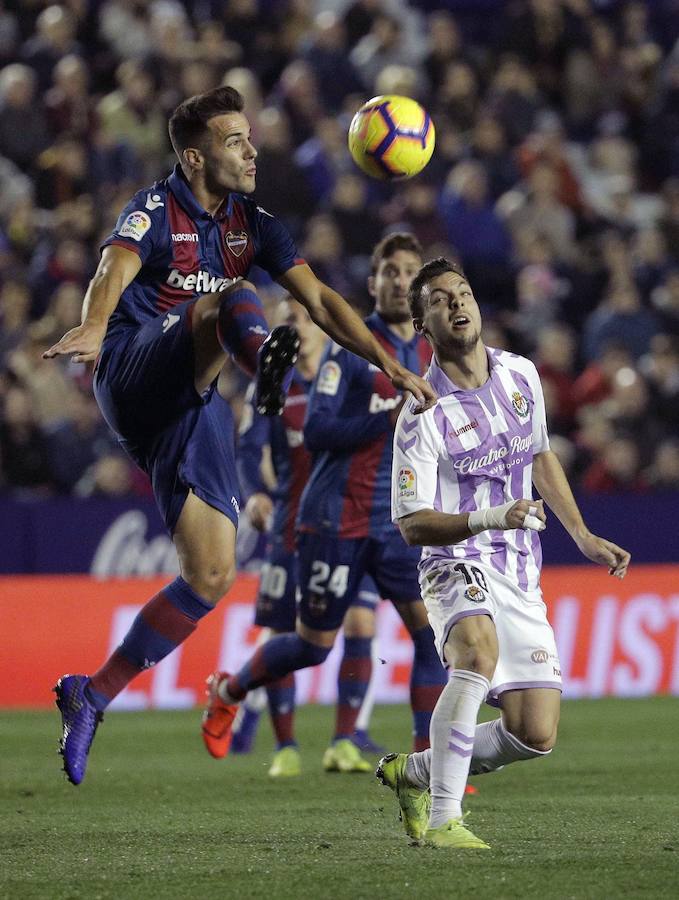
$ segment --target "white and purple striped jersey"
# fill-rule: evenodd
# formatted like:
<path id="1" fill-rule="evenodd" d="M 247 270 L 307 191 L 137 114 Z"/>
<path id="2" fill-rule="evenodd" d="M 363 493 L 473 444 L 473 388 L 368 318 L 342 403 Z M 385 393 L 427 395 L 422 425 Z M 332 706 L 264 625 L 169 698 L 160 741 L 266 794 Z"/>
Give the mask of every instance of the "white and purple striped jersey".
<path id="1" fill-rule="evenodd" d="M 508 352 L 487 348 L 491 376 L 482 387 L 467 390 L 458 388 L 441 369 L 434 358 L 425 377 L 433 386 L 439 398 L 437 404 L 423 414 L 414 415 L 412 400 L 404 406 L 395 429 L 392 477 L 392 517 L 394 521 L 419 510 L 428 509 L 454 514 L 501 505 L 509 501 L 532 497 L 532 457 L 549 449 L 543 394 L 537 370 L 530 360 Z M 441 561 L 455 558 L 475 560 L 503 574 L 525 591 L 538 590 L 542 554 L 539 536 L 535 530 L 485 531 L 462 542 L 446 547 L 428 546 L 423 548 L 419 570 L 424 573 Z"/>

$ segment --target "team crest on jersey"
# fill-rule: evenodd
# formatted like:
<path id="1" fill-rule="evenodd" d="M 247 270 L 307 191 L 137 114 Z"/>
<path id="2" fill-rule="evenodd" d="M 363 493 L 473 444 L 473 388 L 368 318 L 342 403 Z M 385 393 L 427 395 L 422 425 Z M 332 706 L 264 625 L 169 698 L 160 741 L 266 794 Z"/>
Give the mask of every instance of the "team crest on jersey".
<path id="1" fill-rule="evenodd" d="M 140 211 L 134 211 L 129 214 L 124 221 L 119 231 L 120 237 L 128 237 L 139 242 L 151 226 L 151 220 L 147 213 Z"/>
<path id="2" fill-rule="evenodd" d="M 465 591 L 464 597 L 470 601 L 475 603 L 479 603 L 485 601 L 485 595 L 483 591 L 478 587 L 474 585 L 470 585 Z"/>
<path id="3" fill-rule="evenodd" d="M 517 391 L 512 392 L 512 404 L 519 417 L 526 418 L 529 413 L 529 402 L 527 398 Z"/>
<path id="4" fill-rule="evenodd" d="M 234 254 L 236 257 L 240 257 L 246 249 L 248 242 L 248 234 L 244 231 L 241 230 L 236 232 L 230 231 L 225 234 L 225 243 L 230 252 Z"/>
<path id="5" fill-rule="evenodd" d="M 398 495 L 399 499 L 411 499 L 416 497 L 416 475 L 412 469 L 408 467 L 403 467 L 399 470 L 397 479 L 398 489 Z"/>
<path id="6" fill-rule="evenodd" d="M 318 393 L 330 396 L 336 396 L 341 378 L 341 369 L 338 363 L 329 359 L 320 369 L 316 386 L 316 390 Z"/>

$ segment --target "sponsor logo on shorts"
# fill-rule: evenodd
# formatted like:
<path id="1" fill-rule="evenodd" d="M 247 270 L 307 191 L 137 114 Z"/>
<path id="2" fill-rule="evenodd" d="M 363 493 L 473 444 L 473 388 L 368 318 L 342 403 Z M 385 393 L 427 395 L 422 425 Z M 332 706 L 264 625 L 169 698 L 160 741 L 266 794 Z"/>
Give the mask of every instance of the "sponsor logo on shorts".
<path id="1" fill-rule="evenodd" d="M 464 595 L 468 600 L 475 603 L 479 603 L 485 601 L 485 593 L 478 587 L 473 585 L 466 588 Z"/>
<path id="2" fill-rule="evenodd" d="M 519 392 L 517 391 L 512 393 L 512 404 L 519 417 L 526 418 L 529 413 L 529 402 L 527 398 Z"/>
<path id="3" fill-rule="evenodd" d="M 241 230 L 236 232 L 230 231 L 225 234 L 225 244 L 230 252 L 237 257 L 240 257 L 246 249 L 248 242 L 248 234 L 244 231 Z"/>
<path id="4" fill-rule="evenodd" d="M 561 669 L 553 666 L 553 674 L 557 676 L 561 677 Z"/>
<path id="5" fill-rule="evenodd" d="M 531 654 L 531 659 L 533 663 L 539 664 L 548 662 L 549 658 L 549 652 L 544 649 L 535 649 Z"/>
<path id="6" fill-rule="evenodd" d="M 173 242 L 188 242 L 197 243 L 199 240 L 198 234 L 194 233 L 172 233 L 171 237 Z"/>
<path id="7" fill-rule="evenodd" d="M 416 474 L 410 467 L 402 467 L 399 471 L 397 476 L 398 494 L 398 499 L 411 499 L 416 497 Z"/>
<path id="8" fill-rule="evenodd" d="M 232 496 L 230 501 L 235 510 L 237 515 L 241 514 L 240 513 L 240 509 L 239 504 L 235 497 L 233 496 Z"/>
<path id="9" fill-rule="evenodd" d="M 317 617 L 324 615 L 327 609 L 328 603 L 326 597 L 322 595 L 318 595 L 310 594 L 308 601 L 308 606 L 310 614 Z"/>
<path id="10" fill-rule="evenodd" d="M 338 363 L 329 359 L 321 368 L 318 377 L 316 388 L 318 393 L 330 396 L 335 396 L 338 390 L 341 378 L 341 369 Z"/>
<path id="11" fill-rule="evenodd" d="M 128 237 L 139 242 L 151 226 L 151 219 L 144 211 L 134 211 L 129 214 L 124 221 L 119 231 L 120 237 Z"/>

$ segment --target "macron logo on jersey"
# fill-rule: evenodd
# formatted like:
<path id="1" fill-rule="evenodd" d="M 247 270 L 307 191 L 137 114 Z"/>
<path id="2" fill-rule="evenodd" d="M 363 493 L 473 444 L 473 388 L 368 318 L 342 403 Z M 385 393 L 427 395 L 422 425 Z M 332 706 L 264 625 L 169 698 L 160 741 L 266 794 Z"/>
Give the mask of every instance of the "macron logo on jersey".
<path id="1" fill-rule="evenodd" d="M 208 293 L 216 292 L 224 289 L 241 279 L 241 276 L 230 278 L 215 276 L 211 276 L 209 272 L 202 270 L 196 273 L 192 273 L 185 275 L 176 269 L 172 269 L 166 281 L 169 286 L 174 288 L 178 288 L 187 292 Z"/>
<path id="2" fill-rule="evenodd" d="M 199 240 L 198 234 L 194 233 L 172 233 L 171 237 L 173 242 L 190 242 L 197 243 Z"/>

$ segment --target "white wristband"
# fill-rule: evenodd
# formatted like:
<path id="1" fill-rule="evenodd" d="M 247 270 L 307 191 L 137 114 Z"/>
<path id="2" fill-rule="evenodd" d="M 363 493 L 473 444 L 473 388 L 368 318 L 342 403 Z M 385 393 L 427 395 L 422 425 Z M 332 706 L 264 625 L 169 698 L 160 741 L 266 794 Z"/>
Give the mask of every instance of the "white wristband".
<path id="1" fill-rule="evenodd" d="M 507 516 L 509 512 L 515 504 L 516 500 L 512 500 L 500 506 L 473 511 L 468 514 L 468 526 L 470 531 L 475 535 L 485 530 L 492 529 L 506 530 L 508 527 Z"/>
<path id="2" fill-rule="evenodd" d="M 537 507 L 533 506 L 530 506 L 523 520 L 523 528 L 539 531 L 545 530 L 546 525 L 537 516 Z"/>

